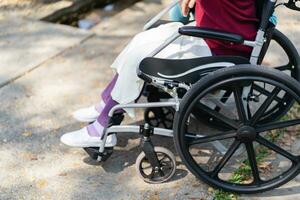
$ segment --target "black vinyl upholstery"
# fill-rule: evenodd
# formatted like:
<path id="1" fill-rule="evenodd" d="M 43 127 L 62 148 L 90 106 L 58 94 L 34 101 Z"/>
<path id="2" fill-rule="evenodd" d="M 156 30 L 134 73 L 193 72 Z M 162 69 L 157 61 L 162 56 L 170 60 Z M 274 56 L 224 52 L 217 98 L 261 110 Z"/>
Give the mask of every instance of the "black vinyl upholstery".
<path id="1" fill-rule="evenodd" d="M 202 38 L 210 39 L 214 39 L 219 40 L 232 42 L 237 43 L 242 43 L 244 42 L 244 38 L 240 35 L 232 33 L 225 32 L 211 29 L 198 27 L 194 26 L 184 26 L 180 28 L 179 29 L 179 33 L 182 35 L 197 37 Z"/>
<path id="2" fill-rule="evenodd" d="M 218 69 L 223 68 L 229 65 L 249 64 L 249 60 L 245 58 L 241 57 L 233 56 L 212 56 L 210 57 L 205 57 L 189 59 L 167 59 L 155 58 L 149 57 L 144 59 L 141 63 L 139 67 L 140 73 L 150 77 L 154 77 L 167 80 L 170 80 L 187 83 L 193 83 L 197 82 L 200 78 L 210 72 Z M 142 76 L 139 77 L 143 78 Z"/>

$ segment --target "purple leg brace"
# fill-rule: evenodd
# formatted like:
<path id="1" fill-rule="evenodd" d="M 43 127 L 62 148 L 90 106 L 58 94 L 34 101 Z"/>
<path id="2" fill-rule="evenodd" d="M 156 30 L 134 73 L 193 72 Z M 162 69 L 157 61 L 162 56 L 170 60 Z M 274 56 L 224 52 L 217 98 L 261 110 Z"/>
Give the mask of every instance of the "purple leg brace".
<path id="1" fill-rule="evenodd" d="M 97 137 L 101 137 L 103 132 L 103 127 L 107 126 L 109 121 L 108 122 L 109 118 L 108 115 L 110 110 L 116 105 L 119 103 L 115 101 L 114 101 L 111 96 L 111 93 L 114 87 L 118 77 L 118 75 L 115 75 L 111 82 L 108 85 L 102 93 L 101 95 L 103 100 L 105 104 L 105 106 L 102 111 L 100 115 L 95 122 L 87 127 L 88 131 L 90 136 Z"/>
<path id="2" fill-rule="evenodd" d="M 102 99 L 103 100 L 106 105 L 111 98 L 111 93 L 115 85 L 118 78 L 118 74 L 116 74 L 111 81 L 104 90 L 101 95 Z"/>

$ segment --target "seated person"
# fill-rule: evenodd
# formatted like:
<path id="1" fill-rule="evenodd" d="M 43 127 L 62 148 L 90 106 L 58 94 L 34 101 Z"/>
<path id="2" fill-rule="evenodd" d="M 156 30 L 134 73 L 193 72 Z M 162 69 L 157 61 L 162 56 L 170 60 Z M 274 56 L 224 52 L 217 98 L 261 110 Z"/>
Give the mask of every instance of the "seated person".
<path id="1" fill-rule="evenodd" d="M 163 43 L 180 28 L 183 24 L 179 22 L 173 22 L 137 34 L 133 39 L 119 55 L 110 67 L 116 71 L 116 74 L 101 95 L 102 99 L 98 105 L 77 111 L 73 116 L 80 121 L 89 122 L 93 123 L 79 130 L 64 134 L 61 138 L 61 142 L 67 145 L 75 147 L 98 147 L 102 145 L 101 138 L 104 129 L 108 124 L 109 119 L 108 114 L 112 107 L 118 104 L 125 104 L 134 102 L 139 96 L 144 84 L 143 80 L 139 79 L 136 73 L 136 70 L 142 60 Z M 183 0 L 180 2 L 183 15 L 187 16 L 191 8 L 195 7 L 195 14 L 196 26 L 215 29 L 234 33 L 242 35 L 246 40 L 254 40 L 256 35 L 259 21 L 256 14 L 256 0 Z M 196 38 L 194 37 L 182 36 L 176 40 L 160 52 L 156 57 L 172 59 L 185 59 L 215 55 L 238 55 L 250 58 L 252 48 L 238 44 L 227 42 Z M 110 147 L 116 145 L 117 140 L 115 134 L 108 136 L 105 146 Z M 127 113 L 132 117 L 132 113 Z"/>

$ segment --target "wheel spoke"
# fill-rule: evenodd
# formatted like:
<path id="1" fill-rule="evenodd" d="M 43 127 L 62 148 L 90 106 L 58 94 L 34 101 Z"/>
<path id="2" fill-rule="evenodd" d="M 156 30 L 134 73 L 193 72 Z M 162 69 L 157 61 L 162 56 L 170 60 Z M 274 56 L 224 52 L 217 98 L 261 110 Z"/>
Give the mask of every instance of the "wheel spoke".
<path id="1" fill-rule="evenodd" d="M 271 131 L 272 130 L 284 128 L 297 125 L 300 124 L 300 119 L 293 119 L 295 120 L 291 120 L 280 122 L 274 122 L 270 123 L 260 126 L 258 126 L 256 130 L 258 133 L 267 131 Z"/>
<path id="2" fill-rule="evenodd" d="M 142 170 L 152 168 L 152 167 L 148 160 L 147 161 L 145 160 L 141 162 L 141 168 Z M 144 162 L 145 166 L 142 165 Z"/>
<path id="3" fill-rule="evenodd" d="M 168 170 L 172 170 L 172 166 L 164 165 L 160 168 L 163 168 L 161 169 L 165 171 Z"/>
<path id="4" fill-rule="evenodd" d="M 245 143 L 246 148 L 248 156 L 248 158 L 252 172 L 253 178 L 254 179 L 253 182 L 256 183 L 260 182 L 259 171 L 257 165 L 257 163 L 254 149 L 253 144 L 252 142 L 247 142 L 249 143 Z"/>
<path id="5" fill-rule="evenodd" d="M 261 93 L 262 94 L 266 95 L 267 96 L 271 96 L 271 93 L 264 88 L 263 88 L 260 86 L 256 84 L 252 84 L 254 85 L 252 86 L 254 90 L 255 90 Z M 283 99 L 279 98 L 280 97 L 275 96 L 274 100 L 278 102 L 278 103 L 283 102 Z"/>
<path id="6" fill-rule="evenodd" d="M 155 176 L 155 171 L 156 170 L 152 169 L 151 174 L 150 174 L 147 176 L 149 179 L 153 179 Z"/>
<path id="7" fill-rule="evenodd" d="M 222 98 L 221 97 L 221 102 L 223 103 L 227 103 L 226 102 L 229 98 L 232 93 L 232 91 L 230 90 L 226 90 L 226 91 Z"/>
<path id="8" fill-rule="evenodd" d="M 225 104 L 229 98 L 232 93 L 232 91 L 230 90 L 226 90 L 226 91 L 223 95 L 220 100 L 221 103 Z M 219 112 L 220 111 L 220 107 L 216 107 L 216 109 L 215 110 Z"/>
<path id="9" fill-rule="evenodd" d="M 220 99 L 215 97 L 215 95 L 209 94 L 208 96 L 207 94 L 208 100 L 210 100 L 214 105 L 215 103 L 216 107 L 214 110 L 217 112 L 220 112 L 218 111 L 223 110 L 223 112 L 227 113 L 231 113 L 234 114 L 234 113 L 230 107 L 225 104 L 221 101 L 220 100 Z"/>
<path id="10" fill-rule="evenodd" d="M 236 131 L 228 131 L 226 132 L 219 133 L 214 135 L 206 136 L 192 140 L 190 138 L 188 144 L 190 146 L 192 145 L 211 142 L 218 140 L 222 140 L 236 137 Z M 189 133 L 189 135 L 196 135 L 198 134 Z"/>
<path id="11" fill-rule="evenodd" d="M 250 106 L 251 105 L 247 104 L 247 113 L 248 119 L 251 119 L 252 116 Z"/>
<path id="12" fill-rule="evenodd" d="M 165 159 L 168 158 L 167 155 L 164 155 L 159 161 L 161 162 Z"/>
<path id="13" fill-rule="evenodd" d="M 266 147 L 283 156 L 287 158 L 292 161 L 292 162 L 297 163 L 299 162 L 298 157 L 295 156 L 285 150 L 273 143 L 269 141 L 261 136 L 257 136 L 256 141 L 262 145 Z"/>
<path id="14" fill-rule="evenodd" d="M 238 148 L 239 147 L 241 143 L 239 141 L 235 140 L 231 146 L 230 146 L 228 150 L 222 158 L 221 160 L 211 173 L 212 178 L 213 177 L 216 177 L 226 164 Z"/>
<path id="15" fill-rule="evenodd" d="M 238 123 L 231 119 L 230 119 L 222 114 L 210 108 L 199 102 L 196 106 L 201 110 L 216 118 L 224 123 L 234 129 L 237 129 L 238 127 Z"/>
<path id="16" fill-rule="evenodd" d="M 142 168 L 142 170 L 152 169 L 150 168 L 152 168 L 151 164 L 150 166 Z"/>
<path id="17" fill-rule="evenodd" d="M 274 99 L 278 94 L 281 90 L 281 89 L 277 87 L 275 88 L 274 88 L 271 94 L 272 95 L 268 97 L 260 107 L 254 115 L 250 122 L 250 125 L 253 126 L 258 122 L 270 105 Z"/>
<path id="18" fill-rule="evenodd" d="M 243 101 L 241 97 L 242 97 L 242 93 L 240 87 L 235 87 L 234 94 L 235 102 L 237 109 L 239 117 L 239 118 L 242 122 L 246 122 L 247 120 L 246 112 L 245 111 L 245 107 L 243 103 Z"/>

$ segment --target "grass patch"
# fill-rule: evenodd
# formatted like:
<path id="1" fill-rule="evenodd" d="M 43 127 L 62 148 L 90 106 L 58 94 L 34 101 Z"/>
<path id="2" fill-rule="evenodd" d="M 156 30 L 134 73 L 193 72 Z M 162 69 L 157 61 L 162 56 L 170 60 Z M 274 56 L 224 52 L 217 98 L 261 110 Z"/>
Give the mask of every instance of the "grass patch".
<path id="1" fill-rule="evenodd" d="M 240 167 L 234 172 L 232 176 L 229 180 L 229 182 L 240 184 L 245 183 L 251 181 L 252 176 L 252 172 L 250 164 L 248 159 L 247 159 L 242 162 L 242 163 Z M 214 196 L 215 200 L 236 200 L 238 199 L 238 195 L 233 193 L 222 191 L 224 190 L 215 190 L 214 192 Z M 270 153 L 266 147 L 262 146 L 256 148 L 256 157 L 257 165 L 259 166 Z M 268 139 L 269 139 L 274 142 L 278 140 L 282 135 L 283 132 L 279 131 L 281 132 L 273 134 L 272 135 L 268 135 Z"/>
<path id="2" fill-rule="evenodd" d="M 238 196 L 237 198 L 237 195 L 232 193 L 226 192 L 222 190 L 215 190 L 214 193 L 214 200 L 237 200 Z"/>

